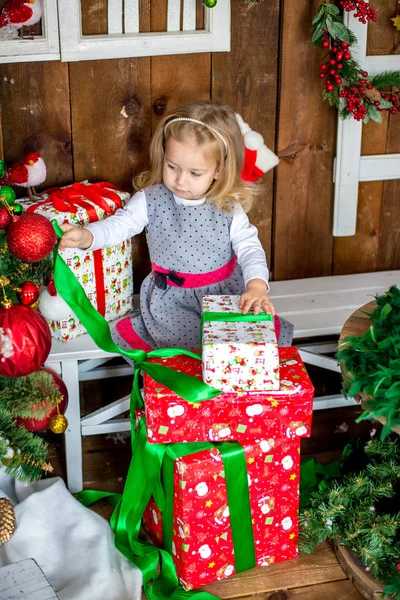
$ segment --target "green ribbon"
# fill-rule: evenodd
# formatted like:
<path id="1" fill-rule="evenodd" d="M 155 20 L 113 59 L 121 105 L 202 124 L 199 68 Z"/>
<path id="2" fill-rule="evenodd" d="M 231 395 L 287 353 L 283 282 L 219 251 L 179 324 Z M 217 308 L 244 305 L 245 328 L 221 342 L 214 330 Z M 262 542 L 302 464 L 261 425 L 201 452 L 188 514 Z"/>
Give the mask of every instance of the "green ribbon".
<path id="1" fill-rule="evenodd" d="M 81 321 L 96 344 L 105 351 L 122 354 L 132 359 L 135 365 L 135 372 L 130 411 L 132 450 L 132 457 L 123 494 L 87 490 L 77 494 L 77 499 L 86 506 L 105 497 L 115 508 L 110 523 L 115 535 L 115 544 L 119 551 L 138 567 L 142 573 L 144 590 L 148 600 L 218 600 L 210 593 L 199 591 L 187 592 L 179 585 L 171 554 L 166 550 L 157 548 L 152 544 L 139 539 L 142 515 L 152 496 L 163 513 L 164 534 L 167 546 L 172 547 L 173 474 L 173 462 L 177 457 L 195 453 L 217 446 L 223 459 L 233 541 L 236 571 L 240 572 L 255 566 L 255 553 L 248 484 L 246 461 L 243 448 L 236 442 L 215 444 L 201 443 L 165 445 L 148 443 L 145 422 L 141 418 L 136 434 L 135 427 L 135 409 L 143 404 L 137 381 L 140 369 L 190 402 L 197 402 L 218 396 L 221 392 L 190 376 L 160 365 L 147 362 L 147 358 L 160 357 L 165 358 L 184 354 L 200 360 L 198 355 L 182 349 L 165 349 L 146 352 L 139 350 L 122 350 L 113 342 L 108 323 L 92 306 L 81 286 L 58 253 L 58 244 L 54 251 L 54 277 L 56 289 Z M 53 226 L 58 236 L 62 237 L 63 232 L 54 220 Z M 160 480 L 163 471 L 164 487 Z"/>
<path id="2" fill-rule="evenodd" d="M 252 313 L 244 314 L 240 313 L 228 312 L 202 312 L 202 323 L 207 322 L 249 322 L 268 321 L 272 321 L 273 318 L 271 314 L 262 312 L 256 315 Z"/>
<path id="3" fill-rule="evenodd" d="M 230 312 L 203 312 L 201 318 L 200 333 L 201 343 L 201 347 L 203 347 L 203 329 L 204 323 L 209 322 L 251 322 L 272 321 L 273 317 L 272 315 L 268 313 L 262 312 L 257 315 L 250 313 L 246 314 Z"/>
<path id="4" fill-rule="evenodd" d="M 330 463 L 319 463 L 312 457 L 307 457 L 301 461 L 300 470 L 300 509 L 303 509 L 309 505 L 312 494 L 316 491 L 320 491 L 329 486 L 328 480 L 340 477 L 342 474 L 342 459 L 334 461 Z"/>
<path id="5" fill-rule="evenodd" d="M 217 447 L 223 459 L 233 541 L 236 572 L 240 572 L 255 567 L 255 552 L 248 486 L 246 462 L 243 448 L 237 442 L 214 444 L 206 443 L 170 444 L 172 445 L 151 444 L 147 441 L 144 417 L 139 424 L 132 451 L 132 458 L 122 496 L 107 492 L 84 491 L 77 494 L 77 499 L 86 506 L 106 497 L 115 507 L 110 523 L 115 535 L 115 544 L 119 551 L 142 571 L 144 592 L 149 600 L 216 600 L 215 596 L 206 592 L 185 592 L 178 582 L 175 567 L 171 555 L 174 488 L 174 460 L 180 457 Z M 163 539 L 166 550 L 157 548 L 152 544 L 139 539 L 142 515 L 152 495 L 163 514 Z M 163 485 L 159 479 L 162 467 Z"/>
<path id="6" fill-rule="evenodd" d="M 87 331 L 99 348 L 110 353 L 119 353 L 128 357 L 133 361 L 135 366 L 134 383 L 132 393 L 132 403 L 135 408 L 143 407 L 143 403 L 139 388 L 139 375 L 141 369 L 149 374 L 152 378 L 173 391 L 186 400 L 192 403 L 210 399 L 221 394 L 222 392 L 189 375 L 177 371 L 159 364 L 148 362 L 150 358 L 168 358 L 179 355 L 186 355 L 201 361 L 199 355 L 183 349 L 171 348 L 156 350 L 147 353 L 141 350 L 125 350 L 118 347 L 112 339 L 108 323 L 101 314 L 97 312 L 88 299 L 82 287 L 58 252 L 58 244 L 54 249 L 54 279 L 56 288 L 58 292 L 84 325 Z M 63 232 L 54 219 L 52 223 L 57 236 L 62 237 Z"/>
<path id="7" fill-rule="evenodd" d="M 223 461 L 233 543 L 236 572 L 241 572 L 252 568 L 256 565 L 253 530 L 251 514 L 246 461 L 244 451 L 241 445 L 236 442 L 225 442 L 216 444 L 206 443 L 184 443 L 168 445 L 163 465 L 163 487 L 166 492 L 166 502 L 163 512 L 163 543 L 168 551 L 172 552 L 172 539 L 174 471 L 174 462 L 178 458 L 216 447 L 220 453 Z"/>

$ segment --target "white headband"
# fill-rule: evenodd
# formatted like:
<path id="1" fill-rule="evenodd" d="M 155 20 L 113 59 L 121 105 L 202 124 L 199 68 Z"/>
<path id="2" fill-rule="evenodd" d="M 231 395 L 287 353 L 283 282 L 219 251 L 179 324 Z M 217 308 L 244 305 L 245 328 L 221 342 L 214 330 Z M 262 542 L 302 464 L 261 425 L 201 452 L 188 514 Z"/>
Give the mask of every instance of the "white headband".
<path id="1" fill-rule="evenodd" d="M 217 137 L 218 136 L 223 143 L 225 148 L 225 154 L 227 154 L 228 150 L 228 145 L 225 139 L 220 132 L 219 132 L 215 129 L 209 125 L 201 121 L 196 119 L 183 117 L 178 117 L 180 118 L 175 118 L 166 123 L 165 127 L 164 128 L 164 133 L 165 133 L 169 125 L 175 122 L 183 122 L 181 121 L 191 122 L 204 126 L 214 133 Z"/>

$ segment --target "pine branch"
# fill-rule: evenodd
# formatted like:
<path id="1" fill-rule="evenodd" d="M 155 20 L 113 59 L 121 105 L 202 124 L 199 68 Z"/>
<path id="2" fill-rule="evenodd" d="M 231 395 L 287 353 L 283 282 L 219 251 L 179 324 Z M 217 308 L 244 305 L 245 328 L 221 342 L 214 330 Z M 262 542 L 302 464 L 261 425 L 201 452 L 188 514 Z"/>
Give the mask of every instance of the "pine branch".
<path id="1" fill-rule="evenodd" d="M 360 557 L 365 565 L 375 577 L 387 581 L 392 585 L 390 578 L 394 578 L 393 585 L 397 585 L 398 577 L 397 565 L 400 557 L 400 513 L 395 511 L 400 505 L 400 466 L 398 460 L 400 448 L 398 439 L 387 439 L 383 442 L 373 441 L 367 443 L 362 456 L 355 456 L 360 464 L 364 464 L 364 458 L 371 461 L 363 468 L 359 468 L 359 472 L 348 475 L 338 480 L 328 482 L 326 488 L 313 494 L 311 498 L 311 506 L 302 512 L 300 516 L 301 529 L 300 546 L 305 552 L 311 552 L 315 546 L 322 541 L 336 538 Z"/>
<path id="2" fill-rule="evenodd" d="M 32 434 L 22 427 L 16 427 L 14 419 L 5 411 L 3 407 L 0 407 L 0 462 L 5 466 L 7 474 L 14 478 L 27 482 L 34 481 L 40 478 L 43 470 L 51 470 L 50 464 L 46 463 L 47 455 L 47 444 L 40 438 Z"/>
<path id="3" fill-rule="evenodd" d="M 365 410 L 360 420 L 374 416 L 384 417 L 387 421 L 387 425 L 383 430 L 382 435 L 386 436 L 390 429 L 400 424 L 400 291 L 396 286 L 392 286 L 386 294 L 377 298 L 377 307 L 371 315 L 372 324 L 369 331 L 359 337 L 353 336 L 345 339 L 337 355 L 338 360 L 343 362 L 346 371 L 351 374 L 344 383 L 343 393 L 347 396 L 353 396 L 362 392 L 367 398 L 364 404 Z"/>
<path id="4" fill-rule="evenodd" d="M 400 71 L 385 71 L 385 72 L 378 74 L 373 77 L 369 78 L 369 79 L 373 86 L 379 90 L 394 87 L 400 88 Z"/>
<path id="5" fill-rule="evenodd" d="M 0 405 L 7 409 L 13 417 L 43 419 L 58 403 L 62 401 L 62 397 L 51 375 L 44 371 L 38 371 L 28 376 L 15 378 L 7 378 L 0 376 Z"/>

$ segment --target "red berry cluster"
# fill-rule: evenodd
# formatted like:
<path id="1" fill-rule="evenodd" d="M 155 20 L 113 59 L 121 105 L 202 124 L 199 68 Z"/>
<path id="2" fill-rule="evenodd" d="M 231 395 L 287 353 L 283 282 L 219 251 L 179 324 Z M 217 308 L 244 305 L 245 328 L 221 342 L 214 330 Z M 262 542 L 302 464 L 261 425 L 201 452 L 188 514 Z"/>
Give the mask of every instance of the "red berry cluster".
<path id="1" fill-rule="evenodd" d="M 361 90 L 363 86 L 352 85 L 351 87 L 343 86 L 343 89 L 340 91 L 339 96 L 346 99 L 347 103 L 345 111 L 353 114 L 354 119 L 360 121 L 364 119 L 367 113 L 367 109 L 363 103 L 364 94 Z"/>
<path id="2" fill-rule="evenodd" d="M 329 61 L 320 65 L 319 79 L 323 79 L 327 76 L 326 85 L 325 83 L 327 92 L 333 92 L 335 84 L 340 86 L 343 82 L 341 75 L 343 68 L 343 62 L 351 59 L 351 55 L 349 52 L 349 43 L 341 41 L 337 42 L 333 42 L 331 48 Z M 322 48 L 329 49 L 330 43 L 328 39 L 323 39 L 322 44 Z"/>
<path id="3" fill-rule="evenodd" d="M 354 10 L 358 11 L 354 15 L 360 22 L 365 24 L 368 21 L 376 21 L 377 18 L 376 11 L 372 8 L 363 0 L 340 0 L 340 5 L 345 11 L 349 12 Z"/>
<path id="4" fill-rule="evenodd" d="M 391 102 L 393 105 L 393 107 L 384 109 L 385 108 L 379 108 L 380 111 L 390 111 L 391 115 L 396 115 L 400 110 L 400 92 L 394 92 L 396 93 L 388 94 L 382 94 L 382 98 L 386 100 Z"/>

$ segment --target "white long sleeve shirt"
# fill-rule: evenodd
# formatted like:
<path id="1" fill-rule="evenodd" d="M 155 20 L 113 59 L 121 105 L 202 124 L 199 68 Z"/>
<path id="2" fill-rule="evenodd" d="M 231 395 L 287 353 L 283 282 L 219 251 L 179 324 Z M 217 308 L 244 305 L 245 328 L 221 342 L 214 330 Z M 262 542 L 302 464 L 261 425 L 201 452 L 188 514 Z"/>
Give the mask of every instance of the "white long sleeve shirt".
<path id="1" fill-rule="evenodd" d="M 139 191 L 132 196 L 123 209 L 117 210 L 115 214 L 105 220 L 89 224 L 85 228 L 90 230 L 93 236 L 93 240 L 90 250 L 113 246 L 142 232 L 148 224 L 147 202 L 144 191 Z M 258 232 L 256 227 L 251 225 L 246 214 L 241 206 L 237 204 L 232 220 L 230 230 L 230 238 L 233 250 L 242 269 L 245 285 L 252 279 L 262 279 L 268 284 L 269 273 L 266 261 L 265 253 L 258 238 Z M 206 198 L 195 200 L 188 200 L 180 198 L 174 195 L 174 199 L 177 204 L 183 206 L 199 206 L 205 202 Z"/>

